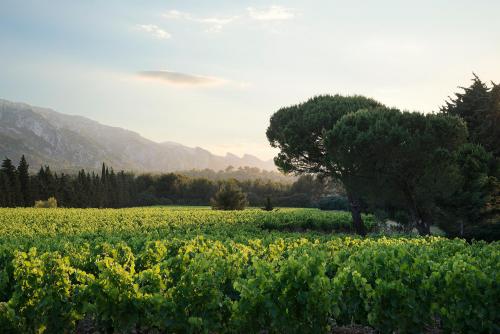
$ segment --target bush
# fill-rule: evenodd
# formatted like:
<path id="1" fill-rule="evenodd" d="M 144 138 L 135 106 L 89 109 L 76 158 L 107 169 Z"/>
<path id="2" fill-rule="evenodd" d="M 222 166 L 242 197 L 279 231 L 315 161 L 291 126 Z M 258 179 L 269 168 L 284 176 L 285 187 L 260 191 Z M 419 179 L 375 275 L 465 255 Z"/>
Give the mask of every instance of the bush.
<path id="1" fill-rule="evenodd" d="M 246 194 L 242 192 L 241 188 L 237 185 L 235 181 L 232 180 L 221 184 L 219 189 L 211 200 L 212 209 L 217 210 L 243 210 L 248 204 L 247 198 Z"/>
<path id="2" fill-rule="evenodd" d="M 491 242 L 492 241 L 496 241 L 500 240 L 500 222 L 494 222 L 490 223 L 484 223 L 469 227 L 464 230 L 463 238 L 470 240 L 474 239 L 477 240 L 482 240 Z"/>
<path id="3" fill-rule="evenodd" d="M 348 211 L 349 209 L 349 204 L 347 198 L 340 196 L 336 195 L 338 196 L 332 196 L 321 198 L 318 203 L 318 205 L 319 209 L 324 210 L 333 210 Z"/>
<path id="4" fill-rule="evenodd" d="M 35 201 L 35 203 L 34 207 L 37 208 L 57 208 L 57 201 L 55 197 L 51 197 L 46 200 L 41 200 Z"/>
<path id="5" fill-rule="evenodd" d="M 271 202 L 271 198 L 269 196 L 266 198 L 266 202 L 265 205 L 262 209 L 266 211 L 273 211 L 273 206 Z"/>
<path id="6" fill-rule="evenodd" d="M 276 198 L 275 199 L 275 205 L 285 207 L 312 207 L 311 198 L 305 193 L 294 193 L 292 194 L 287 196 L 283 196 Z"/>

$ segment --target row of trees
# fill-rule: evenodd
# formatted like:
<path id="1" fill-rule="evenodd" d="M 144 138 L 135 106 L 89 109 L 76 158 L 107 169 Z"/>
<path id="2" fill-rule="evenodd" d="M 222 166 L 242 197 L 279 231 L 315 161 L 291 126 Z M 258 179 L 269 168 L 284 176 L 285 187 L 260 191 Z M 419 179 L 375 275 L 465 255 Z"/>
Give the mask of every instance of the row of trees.
<path id="1" fill-rule="evenodd" d="M 59 206 L 66 207 L 109 207 L 114 208 L 134 206 L 177 204 L 196 205 L 209 205 L 212 199 L 222 184 L 229 183 L 238 187 L 246 194 L 249 204 L 253 206 L 263 206 L 269 196 L 275 205 L 306 207 L 315 205 L 319 198 L 326 190 L 326 185 L 309 175 L 300 177 L 293 183 L 274 182 L 268 179 L 215 180 L 203 177 L 190 177 L 175 173 L 153 175 L 149 174 L 136 175 L 122 171 L 117 173 L 103 163 L 101 173 L 80 170 L 76 175 L 54 172 L 47 166 L 40 168 L 37 174 L 30 175 L 28 163 L 23 155 L 17 167 L 7 158 L 3 161 L 0 171 L 0 206 L 6 207 L 27 206 L 33 206 L 36 200 L 46 200 L 51 197 L 56 198 Z M 244 173 L 242 168 L 238 173 Z M 236 172 L 232 170 L 227 172 Z"/>
<path id="2" fill-rule="evenodd" d="M 121 207 L 130 205 L 133 201 L 134 176 L 123 171 L 116 173 L 103 164 L 101 174 L 86 172 L 82 170 L 75 175 L 53 173 L 49 166 L 41 167 L 37 174 L 31 175 L 29 171 L 29 166 L 23 154 L 17 168 L 8 157 L 3 160 L 0 170 L 0 207 L 29 207 L 34 205 L 35 201 L 48 199 L 52 197 L 56 198 L 60 206 L 73 207 Z"/>
<path id="3" fill-rule="evenodd" d="M 222 180 L 235 179 L 239 181 L 243 181 L 251 179 L 256 179 L 269 180 L 281 183 L 293 183 L 297 178 L 275 171 L 269 171 L 260 169 L 256 167 L 250 167 L 248 166 L 236 168 L 232 166 L 228 166 L 223 170 L 201 169 L 186 170 L 178 171 L 178 174 L 184 175 L 191 178 L 203 178 L 216 181 Z"/>
<path id="4" fill-rule="evenodd" d="M 500 87 L 494 84 L 491 89 L 475 76 L 472 85 L 446 104 L 439 113 L 429 114 L 402 111 L 388 107 L 377 101 L 361 96 L 317 96 L 304 103 L 280 109 L 272 116 L 267 136 L 272 146 L 281 149 L 274 161 L 283 172 L 299 174 L 314 174 L 321 178 L 339 180 L 346 190 L 355 227 L 358 233 L 362 235 L 366 233 L 361 217 L 361 203 L 367 203 L 371 210 L 383 210 L 390 216 L 406 220 L 423 235 L 430 233 L 430 224 L 439 222 L 451 234 L 464 235 L 464 229 L 481 224 L 493 224 L 499 222 L 499 174 L 498 170 L 500 135 Z"/>

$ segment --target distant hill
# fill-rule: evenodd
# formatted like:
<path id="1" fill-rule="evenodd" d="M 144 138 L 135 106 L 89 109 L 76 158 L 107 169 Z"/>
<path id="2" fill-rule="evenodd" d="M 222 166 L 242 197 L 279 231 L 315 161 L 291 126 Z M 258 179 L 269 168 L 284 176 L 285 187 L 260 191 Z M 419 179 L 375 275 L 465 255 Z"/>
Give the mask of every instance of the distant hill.
<path id="1" fill-rule="evenodd" d="M 252 155 L 237 156 L 229 153 L 225 156 L 219 156 L 199 147 L 193 148 L 172 142 L 158 143 L 147 139 L 132 131 L 116 127 L 104 125 L 85 117 L 63 114 L 50 109 L 42 108 L 0 99 L 0 158 L 7 157 L 17 161 L 23 153 L 32 167 L 37 168 L 41 165 L 47 165 L 56 170 L 72 171 L 82 168 L 98 170 L 103 162 L 115 168 L 140 172 L 161 172 L 200 169 L 222 170 L 229 166 L 238 167 L 255 167 L 265 170 L 276 170 L 272 160 L 264 161 Z"/>

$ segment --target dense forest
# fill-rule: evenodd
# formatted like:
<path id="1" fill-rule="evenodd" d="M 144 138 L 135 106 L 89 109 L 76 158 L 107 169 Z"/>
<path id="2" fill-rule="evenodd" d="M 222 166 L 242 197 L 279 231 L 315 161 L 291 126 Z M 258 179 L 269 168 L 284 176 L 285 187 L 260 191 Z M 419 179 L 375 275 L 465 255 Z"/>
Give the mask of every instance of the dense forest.
<path id="1" fill-rule="evenodd" d="M 291 182 L 293 179 L 282 177 L 289 182 L 272 181 L 269 176 L 275 176 L 276 172 L 267 172 L 252 168 L 230 168 L 219 172 L 207 170 L 187 172 L 192 176 L 177 173 L 136 175 L 123 171 L 116 172 L 103 163 L 101 173 L 80 170 L 77 175 L 53 172 L 49 166 L 41 167 L 36 174 L 30 174 L 28 163 L 23 155 L 16 167 L 8 157 L 3 160 L 0 170 L 0 207 L 33 206 L 35 201 L 56 197 L 59 206 L 85 208 L 89 207 L 116 208 L 134 206 L 165 205 L 171 204 L 186 205 L 209 205 L 212 198 L 222 183 L 232 180 L 246 193 L 250 206 L 263 206 L 269 197 L 275 206 L 308 207 L 316 205 L 319 198 L 327 189 L 325 184 L 309 175 L 304 175 Z"/>

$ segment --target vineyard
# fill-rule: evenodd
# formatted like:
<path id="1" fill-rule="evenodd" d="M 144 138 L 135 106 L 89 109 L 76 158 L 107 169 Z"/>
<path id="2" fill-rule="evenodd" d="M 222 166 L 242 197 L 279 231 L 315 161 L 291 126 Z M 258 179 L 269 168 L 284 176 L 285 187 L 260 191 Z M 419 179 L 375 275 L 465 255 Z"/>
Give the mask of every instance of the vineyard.
<path id="1" fill-rule="evenodd" d="M 190 208 L 136 208 L 126 209 L 0 209 L 0 333 L 71 333 L 75 332 L 162 333 L 329 333 L 337 326 L 355 324 L 369 326 L 383 333 L 421 333 L 430 328 L 459 333 L 497 333 L 500 325 L 500 243 L 468 242 L 459 239 L 394 237 L 376 236 L 376 220 L 371 216 L 364 217 L 368 229 L 372 231 L 372 237 L 361 239 L 347 235 L 352 231 L 350 214 L 342 212 L 324 212 L 312 209 L 282 209 L 270 212 L 254 209 L 227 212 Z"/>

